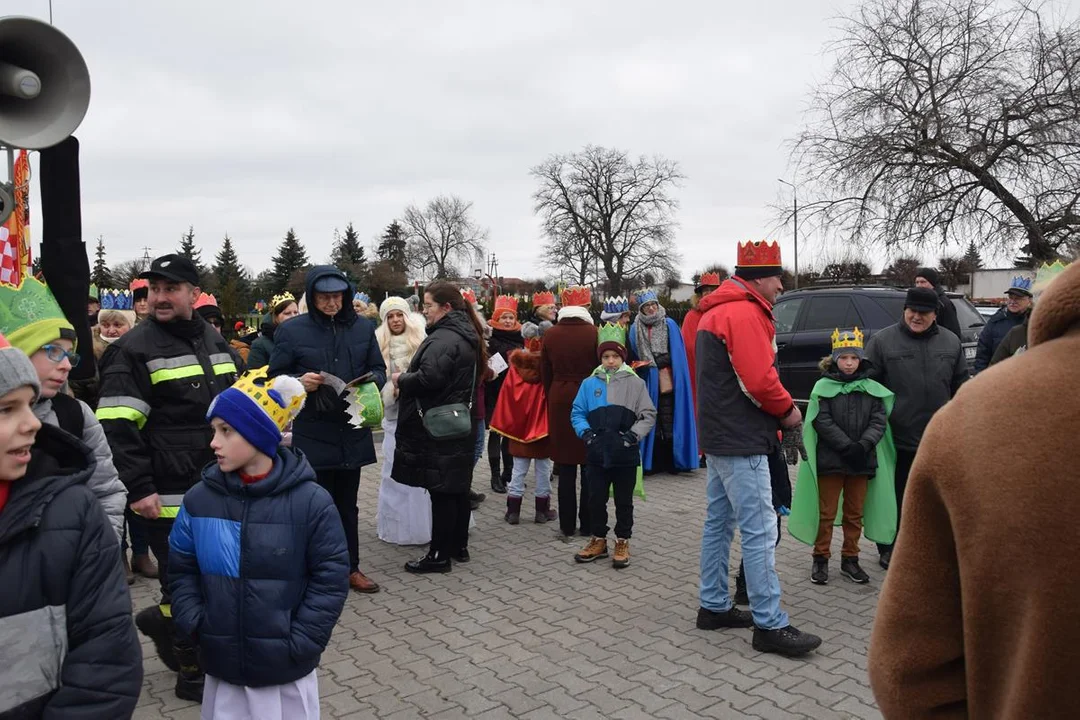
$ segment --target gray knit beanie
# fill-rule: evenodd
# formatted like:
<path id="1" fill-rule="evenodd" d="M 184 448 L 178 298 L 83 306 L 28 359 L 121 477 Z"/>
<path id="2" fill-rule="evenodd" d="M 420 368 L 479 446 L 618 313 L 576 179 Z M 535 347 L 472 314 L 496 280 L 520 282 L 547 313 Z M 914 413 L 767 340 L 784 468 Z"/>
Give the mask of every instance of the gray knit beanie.
<path id="1" fill-rule="evenodd" d="M 40 393 L 40 383 L 36 370 L 27 356 L 20 350 L 11 346 L 4 337 L 0 334 L 0 397 L 4 396 L 15 389 L 25 386 L 29 386 L 33 389 L 35 402 Z"/>

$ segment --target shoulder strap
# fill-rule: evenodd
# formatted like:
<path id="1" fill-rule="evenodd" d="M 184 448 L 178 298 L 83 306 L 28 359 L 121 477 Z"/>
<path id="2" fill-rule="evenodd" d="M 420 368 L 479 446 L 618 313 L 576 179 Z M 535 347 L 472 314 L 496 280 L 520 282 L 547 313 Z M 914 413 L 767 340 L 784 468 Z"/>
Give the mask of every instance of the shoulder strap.
<path id="1" fill-rule="evenodd" d="M 57 416 L 59 427 L 77 438 L 82 439 L 85 422 L 82 406 L 78 400 L 62 393 L 58 393 L 52 400 L 52 407 Z"/>

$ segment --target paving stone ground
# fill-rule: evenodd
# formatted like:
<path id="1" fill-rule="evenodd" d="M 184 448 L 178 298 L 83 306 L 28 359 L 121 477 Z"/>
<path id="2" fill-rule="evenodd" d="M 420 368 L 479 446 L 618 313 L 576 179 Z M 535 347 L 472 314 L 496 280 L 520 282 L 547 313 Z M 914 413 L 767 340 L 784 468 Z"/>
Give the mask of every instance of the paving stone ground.
<path id="1" fill-rule="evenodd" d="M 750 630 L 704 631 L 695 629 L 700 534 L 703 522 L 705 472 L 647 479 L 648 501 L 636 503 L 631 567 L 618 571 L 605 561 L 580 566 L 572 561 L 578 546 L 557 540 L 557 524 L 508 526 L 502 519 L 506 497 L 489 495 L 476 514 L 470 542 L 472 561 L 444 575 L 411 576 L 403 571 L 403 562 L 420 554 L 422 549 L 387 545 L 375 537 L 375 512 L 380 470 L 375 465 L 363 471 L 360 495 L 360 567 L 383 587 L 375 596 L 351 593 L 318 672 L 323 717 L 392 720 L 427 717 L 440 720 L 642 718 L 880 718 L 866 676 L 867 644 L 883 574 L 870 543 L 863 542 L 864 565 L 872 583 L 860 587 L 839 577 L 839 528 L 834 537 L 833 581 L 823 588 L 809 583 L 810 549 L 785 533 L 776 554 L 785 605 L 795 625 L 823 636 L 823 647 L 805 660 L 793 660 L 753 651 Z M 173 696 L 173 678 L 144 638 L 145 682 L 135 719 L 196 719 L 200 708 Z M 139 609 L 157 601 L 156 582 L 140 578 L 133 588 L 133 604 Z M 475 488 L 485 490 L 489 476 L 484 459 L 476 472 Z M 524 500 L 531 511 L 531 480 Z"/>

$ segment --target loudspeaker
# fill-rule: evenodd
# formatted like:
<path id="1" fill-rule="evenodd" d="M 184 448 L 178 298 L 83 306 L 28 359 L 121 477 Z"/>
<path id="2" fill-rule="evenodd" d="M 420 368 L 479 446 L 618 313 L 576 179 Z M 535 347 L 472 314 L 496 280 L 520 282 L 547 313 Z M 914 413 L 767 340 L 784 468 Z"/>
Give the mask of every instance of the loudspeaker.
<path id="1" fill-rule="evenodd" d="M 84 118 L 90 100 L 90 81 L 88 69 L 77 47 L 66 35 L 48 23 L 28 17 L 0 17 L 0 145 L 16 148 L 39 149 L 56 145 L 72 134 Z"/>

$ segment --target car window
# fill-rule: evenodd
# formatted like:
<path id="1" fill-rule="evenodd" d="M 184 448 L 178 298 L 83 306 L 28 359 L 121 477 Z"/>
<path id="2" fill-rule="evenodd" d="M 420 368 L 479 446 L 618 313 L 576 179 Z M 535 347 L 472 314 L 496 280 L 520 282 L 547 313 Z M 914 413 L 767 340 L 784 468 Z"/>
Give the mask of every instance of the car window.
<path id="1" fill-rule="evenodd" d="M 799 330 L 805 331 L 824 330 L 832 330 L 836 328 L 848 328 L 862 323 L 850 296 L 846 295 L 835 296 L 820 296 L 811 298 L 809 307 Z"/>
<path id="2" fill-rule="evenodd" d="M 795 323 L 801 307 L 806 298 L 794 298 L 779 303 L 774 307 L 773 312 L 775 323 L 775 328 L 777 333 L 788 333 L 793 332 Z"/>
<path id="3" fill-rule="evenodd" d="M 885 310 L 892 323 L 898 322 L 902 320 L 906 294 L 898 294 L 900 295 L 880 296 L 873 296 L 871 299 Z"/>
<path id="4" fill-rule="evenodd" d="M 956 310 L 959 326 L 963 329 L 968 329 L 978 327 L 985 325 L 985 320 L 981 314 L 964 298 L 950 298 Z"/>

